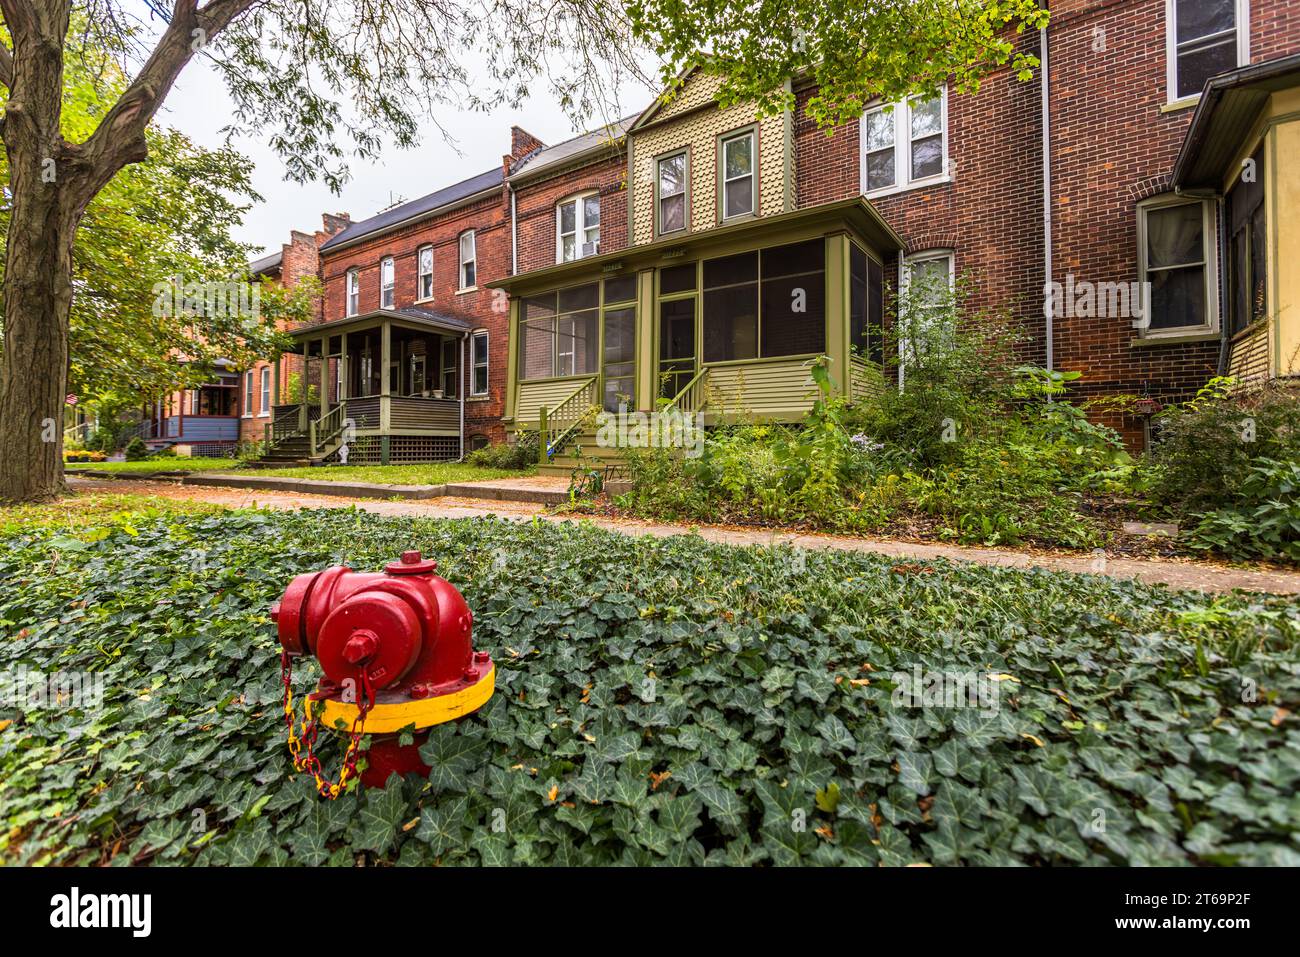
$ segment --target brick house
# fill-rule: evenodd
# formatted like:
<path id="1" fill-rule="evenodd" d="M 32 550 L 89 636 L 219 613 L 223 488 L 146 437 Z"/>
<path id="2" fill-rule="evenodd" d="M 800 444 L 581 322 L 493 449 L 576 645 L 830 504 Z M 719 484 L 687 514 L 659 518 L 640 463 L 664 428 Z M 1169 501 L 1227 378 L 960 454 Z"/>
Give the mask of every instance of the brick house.
<path id="1" fill-rule="evenodd" d="M 365 411 L 374 456 L 387 460 L 440 456 L 523 429 L 542 429 L 560 468 L 586 407 L 652 409 L 661 402 L 716 418 L 735 410 L 792 422 L 810 406 L 809 361 L 826 354 L 837 386 L 850 394 L 882 387 L 886 295 L 918 278 L 971 277 L 977 307 L 1011 314 L 1025 334 L 1028 361 L 1081 373 L 1078 395 L 1134 394 L 1162 402 L 1185 399 L 1215 373 L 1232 372 L 1245 379 L 1297 373 L 1299 287 L 1284 263 L 1300 250 L 1300 189 L 1276 158 L 1300 143 L 1300 1 L 1291 0 L 1058 0 L 1047 30 L 1013 38 L 1047 65 L 1030 83 L 999 70 L 972 96 L 948 88 L 938 99 L 869 105 L 861 118 L 826 134 L 808 119 L 809 83 L 793 80 L 794 110 L 764 119 L 742 104 L 719 109 L 710 77 L 695 71 L 636 116 L 550 147 L 516 127 L 502 166 L 349 227 L 320 248 L 326 307 L 320 326 L 299 330 L 300 351 L 336 381 L 364 361 L 391 370 L 338 391 Z M 445 408 L 443 443 L 420 417 L 453 396 L 464 425 L 457 433 Z M 445 351 L 443 398 L 428 394 L 426 356 L 436 346 Z M 1133 414 L 1111 420 L 1135 447 L 1146 439 L 1147 418 Z M 323 397 L 319 409 L 294 408 L 285 435 L 335 408 Z M 341 411 L 322 429 L 338 435 Z M 409 408 L 393 428 L 395 402 Z"/>
<path id="2" fill-rule="evenodd" d="M 145 410 L 140 431 L 149 448 L 176 447 L 198 456 L 232 455 L 239 443 L 262 440 L 281 386 L 274 382 L 275 363 L 261 360 L 248 369 L 237 369 L 228 361 L 219 361 L 210 381 L 197 388 L 169 393 L 155 400 Z M 250 277 L 293 286 L 306 277 L 316 277 L 319 272 L 318 250 L 322 243 L 351 224 L 348 214 L 323 214 L 322 229 L 310 233 L 294 229 L 281 249 L 247 264 Z M 281 364 L 285 376 L 302 376 L 302 361 L 288 356 Z M 316 322 L 320 319 L 321 303 L 317 304 Z"/>

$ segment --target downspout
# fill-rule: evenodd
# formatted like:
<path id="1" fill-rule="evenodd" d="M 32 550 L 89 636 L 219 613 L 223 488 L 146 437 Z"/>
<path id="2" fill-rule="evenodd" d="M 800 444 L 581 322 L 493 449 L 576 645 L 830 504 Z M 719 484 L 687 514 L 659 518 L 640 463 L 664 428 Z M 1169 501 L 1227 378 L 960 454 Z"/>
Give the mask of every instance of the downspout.
<path id="1" fill-rule="evenodd" d="M 469 336 L 469 332 L 463 332 L 461 339 L 461 353 L 458 374 L 458 381 L 459 405 L 459 452 L 458 461 L 463 461 L 465 454 L 464 441 L 465 419 L 465 395 L 467 388 L 464 374 L 466 353 L 465 346 Z"/>
<path id="2" fill-rule="evenodd" d="M 1043 290 L 1045 329 L 1045 366 L 1050 372 L 1054 367 L 1054 352 L 1053 337 L 1054 331 L 1053 298 L 1049 293 L 1053 276 L 1053 260 L 1051 148 L 1049 95 L 1049 49 L 1047 25 L 1040 29 L 1040 55 L 1042 182 L 1042 208 L 1045 276 Z"/>
<path id="3" fill-rule="evenodd" d="M 511 275 L 517 275 L 517 220 L 516 191 L 512 184 L 507 183 L 510 195 L 511 239 Z"/>

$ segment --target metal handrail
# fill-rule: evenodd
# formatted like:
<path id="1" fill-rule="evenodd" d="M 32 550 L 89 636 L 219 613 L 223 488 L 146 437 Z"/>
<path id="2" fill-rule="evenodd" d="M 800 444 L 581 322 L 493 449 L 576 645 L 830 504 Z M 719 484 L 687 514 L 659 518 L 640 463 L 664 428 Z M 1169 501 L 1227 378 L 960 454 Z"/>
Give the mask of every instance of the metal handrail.
<path id="1" fill-rule="evenodd" d="M 579 427 L 586 416 L 588 409 L 595 404 L 595 389 L 599 377 L 594 375 L 581 382 L 572 393 L 550 410 L 543 406 L 539 411 L 539 462 L 545 465 Z"/>

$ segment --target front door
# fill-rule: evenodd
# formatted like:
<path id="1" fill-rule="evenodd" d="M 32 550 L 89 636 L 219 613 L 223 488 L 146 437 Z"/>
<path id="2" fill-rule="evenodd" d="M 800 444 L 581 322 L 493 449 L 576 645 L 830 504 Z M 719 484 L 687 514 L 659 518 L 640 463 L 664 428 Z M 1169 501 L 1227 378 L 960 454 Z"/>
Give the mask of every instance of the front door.
<path id="1" fill-rule="evenodd" d="M 696 351 L 695 330 L 695 297 L 665 301 L 660 303 L 659 326 L 660 357 L 659 362 L 659 395 L 664 398 L 674 398 L 695 374 Z"/>
<path id="2" fill-rule="evenodd" d="M 635 363 L 635 306 L 629 306 L 604 310 L 604 344 L 602 362 L 603 384 L 603 408 L 609 412 L 617 412 L 620 405 L 635 409 L 634 373 Z"/>

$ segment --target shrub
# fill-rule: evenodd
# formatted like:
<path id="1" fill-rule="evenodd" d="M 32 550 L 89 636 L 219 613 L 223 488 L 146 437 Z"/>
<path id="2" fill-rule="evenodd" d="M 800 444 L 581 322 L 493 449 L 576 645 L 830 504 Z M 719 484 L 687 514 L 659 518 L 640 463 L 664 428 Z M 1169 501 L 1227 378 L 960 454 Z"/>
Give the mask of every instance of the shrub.
<path id="1" fill-rule="evenodd" d="M 1239 477 L 1228 506 L 1201 514 L 1189 537 L 1194 547 L 1215 550 L 1235 558 L 1284 559 L 1300 563 L 1300 461 L 1281 462 L 1261 457 L 1251 460 L 1243 476 Z"/>
<path id="2" fill-rule="evenodd" d="M 145 442 L 138 436 L 134 436 L 127 444 L 125 448 L 125 454 L 127 461 L 137 461 L 142 460 L 148 457 L 149 451 Z"/>
<path id="3" fill-rule="evenodd" d="M 539 453 L 537 432 L 518 432 L 514 443 L 501 443 L 488 446 L 468 453 L 464 459 L 467 464 L 481 467 L 522 470 L 530 468 L 537 463 Z"/>
<path id="4" fill-rule="evenodd" d="M 106 460 L 107 456 L 103 452 L 88 450 L 72 450 L 70 451 L 65 451 L 63 458 L 65 463 L 101 462 Z"/>
<path id="5" fill-rule="evenodd" d="M 1158 502 L 1174 515 L 1183 516 L 1234 506 L 1236 491 L 1257 459 L 1283 463 L 1300 461 L 1300 389 L 1274 382 L 1246 395 L 1232 395 L 1232 379 L 1218 378 L 1211 380 L 1191 402 L 1169 408 L 1157 416 L 1158 440 L 1153 451 L 1152 490 Z"/>

